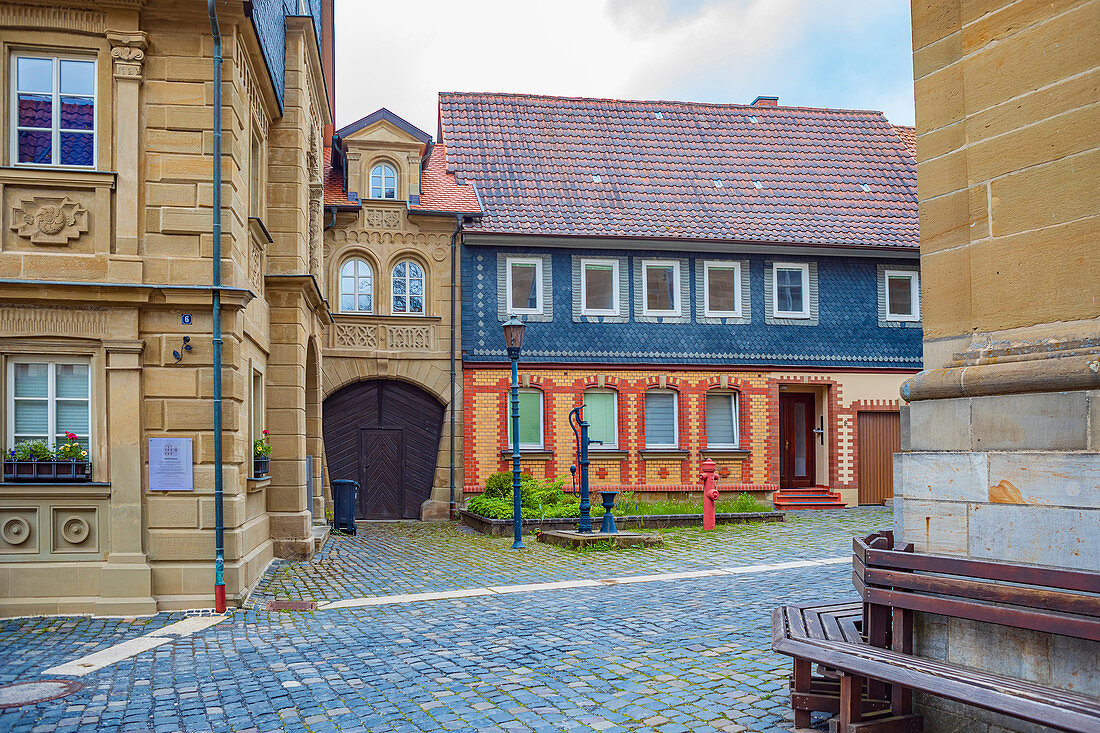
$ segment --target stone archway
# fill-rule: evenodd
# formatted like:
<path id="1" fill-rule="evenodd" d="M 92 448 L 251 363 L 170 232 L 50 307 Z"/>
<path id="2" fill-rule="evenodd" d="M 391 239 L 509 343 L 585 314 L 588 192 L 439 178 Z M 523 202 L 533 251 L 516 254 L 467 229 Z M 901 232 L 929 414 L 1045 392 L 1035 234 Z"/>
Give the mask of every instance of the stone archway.
<path id="1" fill-rule="evenodd" d="M 445 407 L 435 396 L 411 383 L 393 380 L 365 380 L 344 386 L 325 399 L 323 409 L 324 448 L 330 479 L 351 479 L 359 481 L 361 487 L 356 519 L 420 519 L 422 502 L 430 499 L 436 468 Z"/>

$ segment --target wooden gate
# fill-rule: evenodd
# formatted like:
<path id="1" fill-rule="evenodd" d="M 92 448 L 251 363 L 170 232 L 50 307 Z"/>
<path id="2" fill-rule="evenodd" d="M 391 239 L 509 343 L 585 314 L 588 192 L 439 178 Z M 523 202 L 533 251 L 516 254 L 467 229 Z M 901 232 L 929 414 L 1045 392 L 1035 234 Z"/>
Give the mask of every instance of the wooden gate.
<path id="1" fill-rule="evenodd" d="M 857 417 L 858 467 L 858 500 L 860 504 L 882 504 L 884 500 L 893 496 L 893 479 L 892 454 L 900 450 L 900 416 L 898 412 L 859 411 Z"/>
<path id="2" fill-rule="evenodd" d="M 385 380 L 369 380 L 348 385 L 329 396 L 323 405 L 323 431 L 328 474 L 331 479 L 355 479 L 361 486 L 356 515 L 356 519 L 419 519 L 421 504 L 429 498 L 434 480 L 445 407 L 430 394 L 408 383 Z"/>

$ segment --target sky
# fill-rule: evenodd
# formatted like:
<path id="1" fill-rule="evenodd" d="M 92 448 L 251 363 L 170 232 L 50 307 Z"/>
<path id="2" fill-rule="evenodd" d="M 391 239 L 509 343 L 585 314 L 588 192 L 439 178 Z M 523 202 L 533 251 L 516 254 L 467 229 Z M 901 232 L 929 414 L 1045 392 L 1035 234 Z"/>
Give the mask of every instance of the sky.
<path id="1" fill-rule="evenodd" d="M 337 127 L 345 126 L 383 106 L 434 136 L 437 131 L 437 96 L 440 91 L 495 92 L 748 104 L 758 95 L 778 96 L 780 105 L 881 110 L 892 123 L 912 125 L 914 117 L 909 0 L 552 0 L 336 0 Z"/>

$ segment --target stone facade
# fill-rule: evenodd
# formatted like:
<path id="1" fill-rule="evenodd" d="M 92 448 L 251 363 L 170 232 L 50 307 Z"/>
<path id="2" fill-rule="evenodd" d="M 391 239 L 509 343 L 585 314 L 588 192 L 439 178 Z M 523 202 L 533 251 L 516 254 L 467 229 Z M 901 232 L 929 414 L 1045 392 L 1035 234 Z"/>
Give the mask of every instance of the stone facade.
<path id="1" fill-rule="evenodd" d="M 95 63 L 94 166 L 21 165 L 6 134 L 0 188 L 4 225 L 0 234 L 0 360 L 5 423 L 12 424 L 14 365 L 65 360 L 88 368 L 90 483 L 0 483 L 0 526 L 29 527 L 28 540 L 5 534 L 0 549 L 0 615 L 87 613 L 128 615 L 211 605 L 214 574 L 211 279 L 213 43 L 205 3 L 156 0 L 106 3 L 72 1 L 42 5 L 0 3 L 0 39 L 6 52 L 0 74 L 8 100 L 15 49 L 47 58 L 77 58 Z M 314 552 L 305 455 L 319 455 L 320 350 L 329 324 L 320 263 L 321 130 L 331 120 L 313 18 L 279 16 L 269 29 L 246 15 L 243 3 L 218 3 L 223 45 L 222 278 L 225 576 L 230 604 L 245 598 L 273 557 L 307 557 Z M 148 440 L 156 436 L 192 440 L 193 491 L 152 491 L 149 483 Z M 251 442 L 267 428 L 273 448 L 270 476 L 254 476 Z M 273 32 L 286 53 L 277 90 L 258 38 Z M 17 442 L 8 428 L 2 436 L 4 454 Z"/>
<path id="2" fill-rule="evenodd" d="M 916 81 L 918 183 L 925 312 L 925 371 L 904 385 L 908 428 L 903 424 L 903 453 L 895 458 L 896 516 L 903 538 L 921 552 L 1100 571 L 1100 298 L 1100 264 L 1095 255 L 1100 219 L 1095 182 L 1100 176 L 1100 130 L 1095 81 L 1099 69 L 1095 40 L 1100 21 L 1100 1 L 1049 3 L 919 1 L 913 3 L 914 66 Z M 1100 697 L 1099 647 L 1096 643 L 924 615 L 916 626 L 917 652 Z M 923 699 L 926 726 L 936 729 L 1033 730 L 1016 721 L 937 699 Z"/>
<path id="3" fill-rule="evenodd" d="M 330 154 L 342 158 L 341 182 L 328 193 L 345 197 L 348 191 L 359 194 L 359 201 L 329 206 L 323 251 L 327 299 L 333 304 L 333 324 L 323 345 L 322 391 L 324 398 L 353 383 L 368 380 L 396 380 L 416 385 L 446 407 L 429 502 L 421 511 L 421 518 L 446 519 L 451 487 L 451 391 L 452 239 L 460 222 L 461 214 L 417 210 L 425 188 L 422 179 L 432 138 L 384 109 L 336 132 L 338 151 Z M 400 312 L 393 302 L 397 295 L 392 274 L 401 263 L 413 263 L 423 271 L 423 312 Z M 369 272 L 371 306 L 368 312 L 342 302 L 340 270 L 352 261 L 361 261 Z M 379 165 L 388 165 L 395 174 L 393 198 L 371 197 L 369 174 Z M 460 498 L 462 482 L 462 436 L 461 383 L 456 379 L 455 485 Z M 457 319 L 454 324 L 456 344 L 460 335 Z"/>

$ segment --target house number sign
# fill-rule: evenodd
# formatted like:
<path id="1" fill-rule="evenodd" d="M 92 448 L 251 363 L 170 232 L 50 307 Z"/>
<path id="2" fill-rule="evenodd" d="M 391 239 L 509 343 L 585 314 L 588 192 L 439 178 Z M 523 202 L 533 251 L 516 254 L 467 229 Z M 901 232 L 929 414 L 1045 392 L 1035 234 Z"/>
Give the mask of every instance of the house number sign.
<path id="1" fill-rule="evenodd" d="M 193 491 L 192 438 L 166 438 L 150 437 L 149 442 L 149 489 L 156 491 Z"/>

